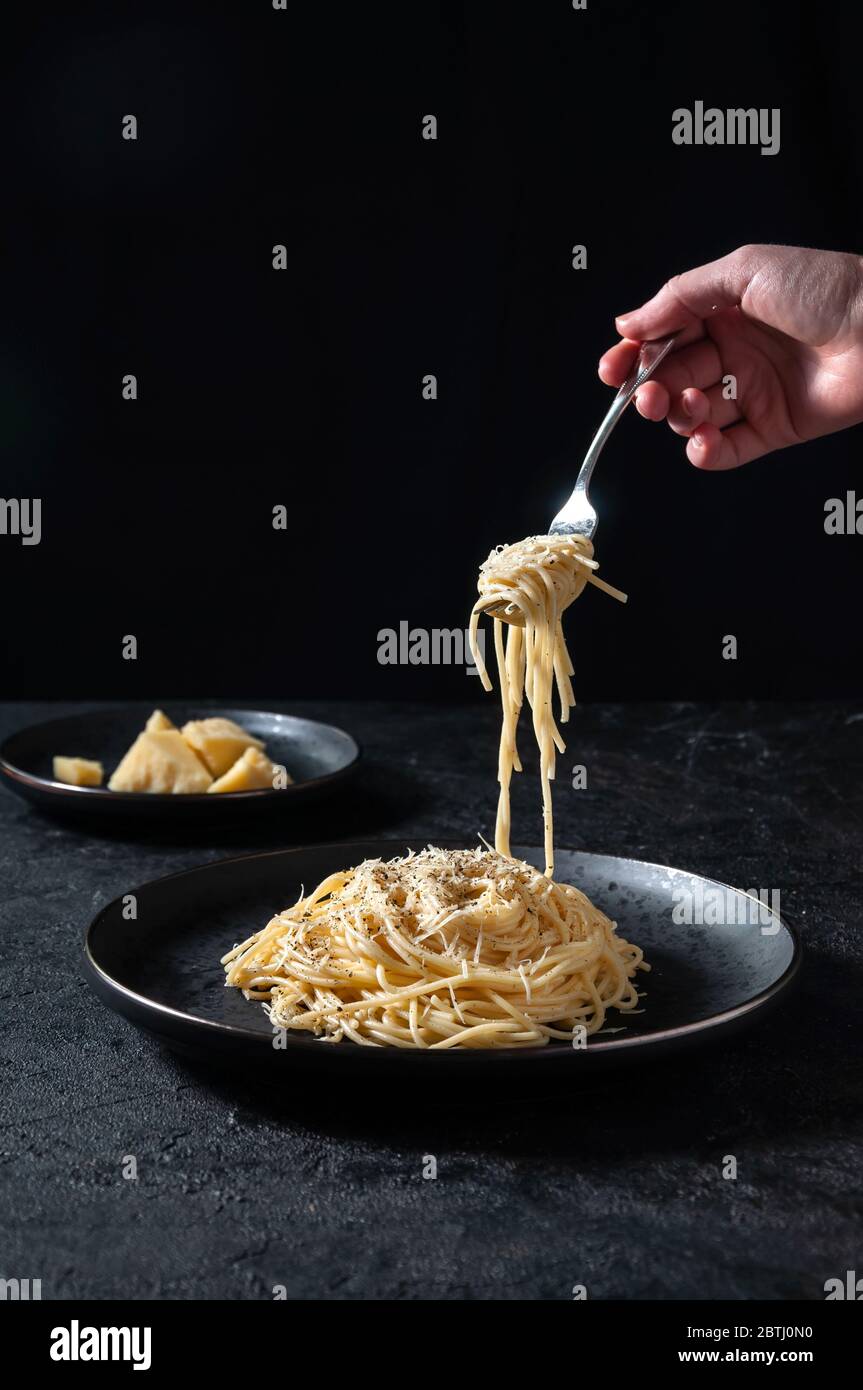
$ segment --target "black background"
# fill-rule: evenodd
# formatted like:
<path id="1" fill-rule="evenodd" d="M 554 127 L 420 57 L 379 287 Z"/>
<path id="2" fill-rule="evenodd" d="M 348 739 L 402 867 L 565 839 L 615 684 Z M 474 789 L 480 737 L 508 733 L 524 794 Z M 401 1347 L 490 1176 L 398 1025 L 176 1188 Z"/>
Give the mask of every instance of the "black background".
<path id="1" fill-rule="evenodd" d="M 580 458 L 609 400 L 595 363 L 614 338 L 612 318 L 650 296 L 669 275 L 756 240 L 860 251 L 861 123 L 858 35 L 851 6 L 597 2 L 577 13 L 567 0 L 528 5 L 469 3 L 303 5 L 115 4 L 38 9 L 4 34 L 4 303 L 0 357 L 1 495 L 43 498 L 43 541 L 33 548 L 0 536 L 2 679 L 6 696 L 481 696 L 462 669 L 379 666 L 377 630 L 388 626 L 456 627 L 466 622 L 479 562 L 494 544 L 544 529 L 573 484 Z M 568 620 L 579 696 L 590 699 L 857 694 L 860 538 L 824 535 L 824 501 L 859 485 L 859 429 L 721 475 L 701 475 L 687 463 L 677 438 L 629 412 L 608 448 L 594 485 L 602 575 L 631 593 L 627 609 L 590 591 Z M 673 146 L 671 111 L 701 99 L 708 105 L 781 107 L 781 151 Z M 121 378 L 138 375 L 139 401 L 121 400 Z M 125 633 L 139 637 L 138 662 L 120 659 Z M 439 400 L 421 399 L 423 374 L 438 375 Z M 120 139 L 125 113 L 139 118 L 138 142 Z M 289 507 L 289 531 L 271 529 L 273 505 Z M 588 246 L 588 270 L 571 269 L 572 244 Z M 289 271 L 271 269 L 274 244 L 288 246 Z M 424 114 L 438 116 L 438 141 L 420 138 Z M 739 660 L 721 659 L 725 633 L 739 637 Z"/>

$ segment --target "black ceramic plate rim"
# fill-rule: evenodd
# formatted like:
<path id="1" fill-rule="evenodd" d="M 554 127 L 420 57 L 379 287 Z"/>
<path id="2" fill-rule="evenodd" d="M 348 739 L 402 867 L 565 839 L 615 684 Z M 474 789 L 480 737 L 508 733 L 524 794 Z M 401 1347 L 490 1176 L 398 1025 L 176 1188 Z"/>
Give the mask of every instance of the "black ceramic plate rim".
<path id="1" fill-rule="evenodd" d="M 580 1057 L 606 1053 L 621 1053 L 647 1046 L 657 1048 L 664 1043 L 697 1037 L 700 1033 L 718 1031 L 775 1000 L 796 978 L 802 959 L 802 943 L 798 931 L 782 916 L 774 911 L 773 915 L 788 933 L 792 943 L 792 958 L 783 973 L 769 987 L 734 1007 L 699 1020 L 644 1035 L 590 1042 Z M 93 936 L 103 916 L 123 898 L 123 894 L 103 906 L 87 926 L 83 940 L 86 968 L 109 1000 L 129 1001 L 146 1015 L 169 1020 L 216 1038 L 236 1038 L 272 1050 L 272 1039 L 266 1034 L 240 1025 L 201 1018 L 144 996 L 118 981 L 99 965 L 91 948 Z M 340 1047 L 301 1034 L 293 1035 L 288 1030 L 286 1053 L 299 1049 L 318 1052 L 323 1048 L 355 1061 L 373 1056 L 392 1062 L 410 1056 L 493 1058 L 499 1062 L 557 1057 L 571 1050 L 563 1047 L 428 1050 L 424 1049 Z M 348 857 L 353 843 L 337 841 L 230 857 L 158 877 L 124 892 L 136 895 L 157 884 L 239 862 L 342 849 Z M 718 880 L 667 865 L 620 856 L 601 855 L 587 850 L 569 850 L 561 845 L 561 852 L 614 859 L 618 862 L 673 874 L 691 875 L 720 888 L 747 896 L 753 896 Z M 402 851 L 408 839 L 377 842 L 382 850 Z M 111 1003 L 122 1015 L 129 1016 L 120 1004 Z M 429 843 L 427 835 L 413 838 Z"/>
<path id="2" fill-rule="evenodd" d="M 0 772 L 13 780 L 48 793 L 65 797 L 70 794 L 103 799 L 106 803 L 119 801 L 129 804 L 168 804 L 173 808 L 185 804 L 213 804 L 213 797 L 207 793 L 188 793 L 116 792 L 104 787 L 81 787 L 38 776 L 16 766 L 7 758 L 7 745 L 24 733 L 48 732 L 54 724 L 77 718 L 73 715 L 60 717 L 24 727 L 7 736 L 0 747 Z M 273 797 L 323 786 L 340 778 L 355 767 L 362 756 L 362 747 L 353 736 L 338 726 L 281 712 L 249 709 L 242 712 L 256 718 L 285 719 L 334 732 L 348 740 L 351 747 L 351 756 L 343 766 L 332 772 L 290 783 L 284 788 L 262 788 L 251 790 L 220 793 L 219 800 L 235 802 Z M 128 712 L 121 706 L 97 712 L 107 718 Z M 82 712 L 81 718 L 91 717 Z"/>

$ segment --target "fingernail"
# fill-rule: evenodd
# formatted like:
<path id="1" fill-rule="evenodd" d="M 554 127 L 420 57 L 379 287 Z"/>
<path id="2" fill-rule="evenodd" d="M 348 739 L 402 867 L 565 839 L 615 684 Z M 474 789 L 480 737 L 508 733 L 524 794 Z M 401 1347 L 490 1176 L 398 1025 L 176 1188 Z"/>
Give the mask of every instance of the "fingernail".
<path id="1" fill-rule="evenodd" d="M 615 321 L 616 327 L 621 325 L 631 318 L 636 311 L 629 311 L 629 312 L 616 316 Z"/>
<path id="2" fill-rule="evenodd" d="M 687 392 L 684 392 L 681 397 L 681 405 L 683 412 L 688 418 L 692 418 L 693 414 L 693 410 Z"/>

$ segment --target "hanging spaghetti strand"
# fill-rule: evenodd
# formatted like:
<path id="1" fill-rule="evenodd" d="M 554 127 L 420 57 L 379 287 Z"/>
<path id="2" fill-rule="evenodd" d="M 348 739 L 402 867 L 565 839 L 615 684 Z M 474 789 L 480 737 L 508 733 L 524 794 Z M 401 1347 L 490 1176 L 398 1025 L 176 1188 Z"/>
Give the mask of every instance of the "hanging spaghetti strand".
<path id="1" fill-rule="evenodd" d="M 503 711 L 498 763 L 499 796 L 495 840 L 499 854 L 510 854 L 510 785 L 513 770 L 522 771 L 516 744 L 516 730 L 524 693 L 531 707 L 534 733 L 539 750 L 544 825 L 545 873 L 550 879 L 554 870 L 552 789 L 557 755 L 566 749 L 552 711 L 552 686 L 557 686 L 561 723 L 567 722 L 575 702 L 571 682 L 573 671 L 561 624 L 561 615 L 590 582 L 624 603 L 627 596 L 596 577 L 592 543 L 582 536 L 552 535 L 532 537 L 494 550 L 481 567 L 478 584 L 480 596 L 472 611 L 469 632 L 473 659 L 486 690 L 493 688 L 479 648 L 478 629 L 480 618 L 491 609 Z"/>

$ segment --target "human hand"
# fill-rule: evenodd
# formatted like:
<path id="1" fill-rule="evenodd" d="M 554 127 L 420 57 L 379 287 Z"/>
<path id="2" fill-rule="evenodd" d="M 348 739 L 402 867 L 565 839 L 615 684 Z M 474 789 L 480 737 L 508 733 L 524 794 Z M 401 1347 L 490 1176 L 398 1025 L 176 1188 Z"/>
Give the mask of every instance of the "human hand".
<path id="1" fill-rule="evenodd" d="M 619 387 L 632 367 L 640 342 L 681 331 L 675 347 L 635 398 L 639 414 L 653 421 L 666 419 L 674 432 L 687 438 L 686 455 L 695 466 L 709 470 L 731 469 L 776 450 L 863 422 L 863 258 L 849 254 L 771 245 L 747 245 L 716 261 L 675 276 L 644 306 L 615 320 L 622 340 L 603 355 L 598 372 L 604 383 Z M 736 397 L 726 399 L 732 386 L 733 377 Z"/>

